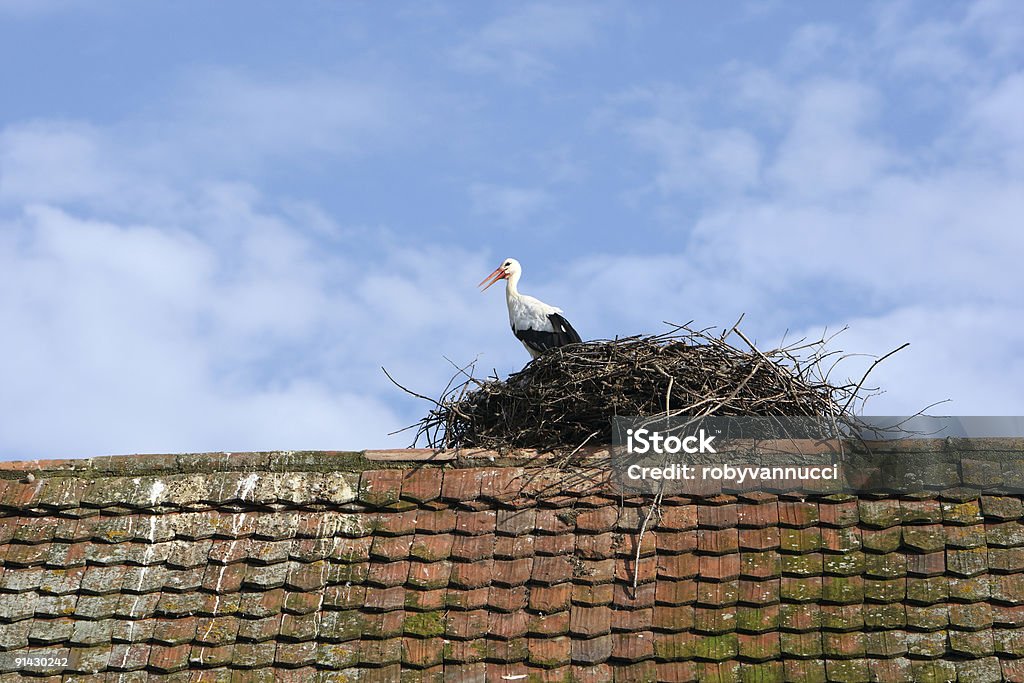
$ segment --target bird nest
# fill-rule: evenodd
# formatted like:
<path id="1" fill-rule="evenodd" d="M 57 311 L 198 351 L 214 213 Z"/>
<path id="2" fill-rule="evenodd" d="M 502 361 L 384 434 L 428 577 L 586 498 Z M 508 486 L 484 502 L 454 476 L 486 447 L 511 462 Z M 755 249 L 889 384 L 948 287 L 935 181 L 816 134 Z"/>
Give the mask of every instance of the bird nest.
<path id="1" fill-rule="evenodd" d="M 735 326 L 720 336 L 683 325 L 662 334 L 574 344 L 547 352 L 504 380 L 494 377 L 483 380 L 473 377 L 473 365 L 460 368 L 438 400 L 415 394 L 434 405 L 422 420 L 406 429 L 416 429 L 415 446 L 421 438 L 433 449 L 475 447 L 505 451 L 515 449 L 567 452 L 585 445 L 611 444 L 613 417 L 620 416 L 684 415 L 690 417 L 776 416 L 825 418 L 833 425 L 852 424 L 855 412 L 876 389 L 864 390 L 863 382 L 830 384 L 829 373 L 843 355 L 825 350 L 828 339 L 803 341 L 768 351 L 761 351 Z M 744 344 L 742 349 L 729 342 L 734 337 Z M 875 361 L 869 370 L 894 351 Z"/>

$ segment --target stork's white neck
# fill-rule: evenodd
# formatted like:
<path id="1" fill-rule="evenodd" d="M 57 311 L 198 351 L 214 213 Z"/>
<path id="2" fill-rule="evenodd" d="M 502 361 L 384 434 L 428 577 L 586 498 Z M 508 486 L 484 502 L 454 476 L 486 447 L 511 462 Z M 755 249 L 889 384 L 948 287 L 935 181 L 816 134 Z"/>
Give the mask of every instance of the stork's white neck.
<path id="1" fill-rule="evenodd" d="M 520 296 L 517 286 L 522 272 L 513 271 L 506 279 L 506 298 L 509 300 Z"/>

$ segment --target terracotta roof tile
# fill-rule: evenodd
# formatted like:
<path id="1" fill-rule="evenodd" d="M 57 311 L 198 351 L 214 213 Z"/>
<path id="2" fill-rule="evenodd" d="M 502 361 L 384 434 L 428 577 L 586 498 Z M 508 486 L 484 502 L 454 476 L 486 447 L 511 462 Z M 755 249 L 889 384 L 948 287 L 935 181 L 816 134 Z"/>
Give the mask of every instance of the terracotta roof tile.
<path id="1" fill-rule="evenodd" d="M 445 471 L 441 491 L 441 497 L 447 500 L 460 502 L 474 500 L 479 497 L 481 484 L 482 470 L 475 468 L 469 469 L 454 469 Z"/>
<path id="2" fill-rule="evenodd" d="M 456 521 L 456 511 L 446 508 L 437 510 L 419 510 L 416 517 L 416 531 L 430 534 L 449 533 L 454 530 Z"/>
<path id="3" fill-rule="evenodd" d="M 698 520 L 697 505 L 668 505 L 662 508 L 662 513 L 658 528 L 661 529 L 677 531 L 687 531 L 696 529 Z"/>
<path id="4" fill-rule="evenodd" d="M 723 529 L 719 530 L 707 529 L 700 529 L 697 533 L 697 550 L 703 553 L 714 554 L 723 554 L 734 553 L 738 551 L 738 533 L 736 529 Z"/>
<path id="5" fill-rule="evenodd" d="M 453 587 L 449 587 L 446 593 L 445 600 L 446 606 L 452 609 L 463 610 L 472 610 L 482 608 L 486 606 L 489 592 L 489 588 L 485 587 L 481 588 L 462 589 Z"/>
<path id="6" fill-rule="evenodd" d="M 531 533 L 535 530 L 537 523 L 537 510 L 532 508 L 526 509 L 497 509 L 494 527 L 494 532 L 501 535 L 518 536 Z"/>
<path id="7" fill-rule="evenodd" d="M 616 507 L 612 506 L 604 506 L 606 507 L 581 511 L 576 518 L 576 527 L 577 531 L 585 533 L 598 533 L 611 531 L 615 528 L 618 521 L 619 513 Z"/>
<path id="8" fill-rule="evenodd" d="M 807 631 L 820 629 L 822 622 L 822 613 L 817 606 L 797 603 L 781 603 L 779 607 L 779 616 L 780 622 L 785 624 L 787 629 L 795 631 Z"/>
<path id="9" fill-rule="evenodd" d="M 627 583 L 617 582 L 612 585 L 612 604 L 615 609 L 625 610 L 644 609 L 654 606 L 656 595 L 656 583 L 640 584 L 634 588 Z"/>
<path id="10" fill-rule="evenodd" d="M 495 538 L 493 534 L 475 536 L 454 536 L 451 552 L 451 558 L 469 562 L 476 562 L 492 558 L 494 554 Z"/>
<path id="11" fill-rule="evenodd" d="M 737 497 L 667 497 L 641 538 L 637 532 L 650 502 L 640 497 L 622 501 L 583 483 L 585 472 L 561 474 L 545 468 L 524 493 L 519 486 L 534 474 L 523 468 L 446 468 L 370 470 L 360 478 L 347 473 L 179 473 L 114 482 L 44 486 L 63 516 L 35 509 L 0 535 L 0 648 L 71 648 L 83 676 L 122 672 L 140 678 L 162 674 L 204 680 L 248 679 L 478 680 L 495 673 L 533 676 L 535 680 L 604 679 L 711 680 L 910 680 L 934 675 L 978 681 L 1017 676 L 1024 652 L 1024 539 L 1021 497 L 959 492 L 898 497 L 837 495 L 797 498 L 750 492 Z M 328 480 L 350 492 L 326 490 Z M 639 571 L 633 570 L 639 541 Z"/>
<path id="12" fill-rule="evenodd" d="M 359 493 L 358 497 L 361 502 L 373 507 L 383 507 L 399 501 L 403 484 L 403 472 L 399 470 L 368 470 L 363 472 L 359 485 Z"/>
<path id="13" fill-rule="evenodd" d="M 404 471 L 401 483 L 400 498 L 416 503 L 427 503 L 435 500 L 440 497 L 443 478 L 443 470 L 431 467 L 418 467 Z"/>
<path id="14" fill-rule="evenodd" d="M 603 663 L 611 656 L 613 645 L 613 640 L 610 634 L 596 637 L 584 639 L 572 639 L 570 647 L 570 655 L 573 662 L 585 665 Z"/>
<path id="15" fill-rule="evenodd" d="M 536 530 L 538 534 L 558 535 L 575 532 L 575 514 L 569 511 L 548 509 L 537 509 L 535 519 Z"/>
<path id="16" fill-rule="evenodd" d="M 494 552 L 495 558 L 508 559 L 515 559 L 533 556 L 536 537 L 532 536 L 509 537 L 505 536 L 499 536 L 495 537 Z"/>
<path id="17" fill-rule="evenodd" d="M 489 590 L 488 605 L 491 609 L 502 612 L 509 612 L 521 610 L 525 608 L 527 603 L 528 591 L 525 586 L 507 587 L 492 585 Z"/>
<path id="18" fill-rule="evenodd" d="M 659 529 L 655 534 L 656 550 L 659 553 L 671 554 L 685 552 L 690 552 L 696 550 L 697 538 L 695 531 L 684 531 L 680 532 L 663 530 Z"/>
<path id="19" fill-rule="evenodd" d="M 457 562 L 453 563 L 450 578 L 450 585 L 464 589 L 485 589 L 490 584 L 493 573 L 493 558 L 471 561 Z"/>
<path id="20" fill-rule="evenodd" d="M 571 535 L 564 535 L 551 536 L 541 535 L 534 538 L 534 550 L 537 555 L 564 555 L 572 553 L 574 549 L 576 539 Z"/>

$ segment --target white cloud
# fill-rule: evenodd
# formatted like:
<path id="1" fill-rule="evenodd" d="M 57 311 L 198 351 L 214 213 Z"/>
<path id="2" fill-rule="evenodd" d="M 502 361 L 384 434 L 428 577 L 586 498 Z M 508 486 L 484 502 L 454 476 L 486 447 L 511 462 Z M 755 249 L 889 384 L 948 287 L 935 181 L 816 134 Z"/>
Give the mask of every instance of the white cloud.
<path id="1" fill-rule="evenodd" d="M 370 260 L 326 252 L 287 218 L 252 208 L 263 199 L 245 187 L 221 186 L 197 198 L 190 214 L 210 218 L 202 230 L 90 220 L 51 206 L 35 205 L 0 229 L 0 307 L 6 330 L 0 341 L 3 384 L 0 390 L 0 457 L 80 456 L 105 453 L 263 448 L 355 448 L 408 444 L 408 436 L 386 437 L 424 411 L 387 382 L 378 367 L 385 365 L 402 381 L 432 393 L 452 374 L 443 354 L 461 362 L 473 359 L 492 330 L 484 312 L 504 313 L 472 287 L 486 268 L 480 256 L 455 250 L 390 246 Z"/>
<path id="2" fill-rule="evenodd" d="M 855 83 L 827 81 L 808 83 L 799 93 L 789 129 L 768 172 L 771 179 L 781 184 L 786 192 L 809 197 L 820 197 L 843 192 L 863 190 L 893 161 L 887 150 L 863 130 L 873 122 L 878 106 L 878 96 L 869 88 Z"/>
<path id="3" fill-rule="evenodd" d="M 521 225 L 551 206 L 552 198 L 546 190 L 540 188 L 522 187 L 484 183 L 473 183 L 470 187 L 470 197 L 475 212 L 497 222 L 504 227 Z"/>
<path id="4" fill-rule="evenodd" d="M 1024 171 L 1024 79 L 1024 71 L 1017 71 L 995 84 L 990 90 L 980 93 L 966 112 L 966 128 L 980 156 L 1001 159 L 1009 172 L 1020 176 Z"/>
<path id="5" fill-rule="evenodd" d="M 349 156 L 398 142 L 392 138 L 415 127 L 417 114 L 430 105 L 420 100 L 414 107 L 407 100 L 411 89 L 400 95 L 399 90 L 378 82 L 327 75 L 307 75 L 292 79 L 257 77 L 242 72 L 222 69 L 205 69 L 194 74 L 174 104 L 181 129 L 174 137 L 176 145 L 185 141 L 193 155 L 212 154 L 234 163 L 293 158 L 312 153 Z"/>
<path id="6" fill-rule="evenodd" d="M 452 54 L 455 66 L 467 71 L 485 73 L 496 73 L 511 80 L 527 82 L 546 75 L 553 69 L 548 57 L 552 53 L 573 49 L 590 44 L 595 40 L 604 12 L 599 6 L 583 3 L 568 3 L 548 4 L 534 3 L 518 7 L 484 25 L 477 33 L 456 48 Z"/>

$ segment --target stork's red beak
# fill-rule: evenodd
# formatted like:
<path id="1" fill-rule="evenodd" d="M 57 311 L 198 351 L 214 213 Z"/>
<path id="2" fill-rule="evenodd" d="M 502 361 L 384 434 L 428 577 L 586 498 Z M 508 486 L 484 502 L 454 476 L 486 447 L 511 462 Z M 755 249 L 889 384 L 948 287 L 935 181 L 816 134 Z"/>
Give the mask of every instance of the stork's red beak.
<path id="1" fill-rule="evenodd" d="M 484 288 L 480 291 L 484 291 L 499 280 L 505 278 L 506 274 L 500 266 L 497 269 L 485 278 L 481 282 L 478 286 L 482 286 Z"/>

